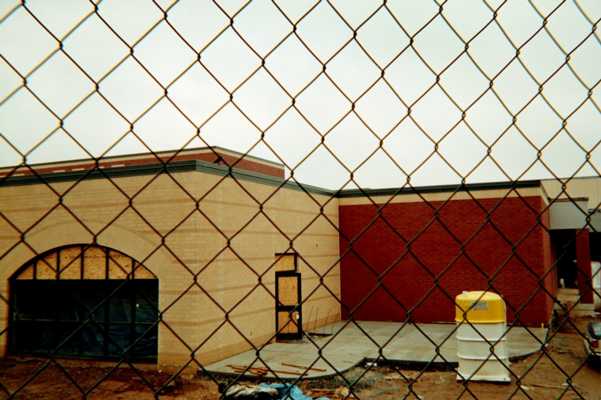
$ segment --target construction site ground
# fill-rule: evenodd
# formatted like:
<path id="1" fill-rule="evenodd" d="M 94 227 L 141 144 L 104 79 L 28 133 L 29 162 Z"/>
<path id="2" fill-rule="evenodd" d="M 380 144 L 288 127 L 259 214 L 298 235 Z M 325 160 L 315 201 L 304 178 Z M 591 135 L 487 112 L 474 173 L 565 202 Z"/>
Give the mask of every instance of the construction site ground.
<path id="1" fill-rule="evenodd" d="M 312 378 L 333 376 L 340 372 L 344 372 L 360 364 L 364 361 L 378 359 L 381 348 L 383 357 L 392 364 L 419 365 L 430 363 L 437 365 L 457 364 L 457 342 L 455 338 L 456 324 L 402 324 L 397 322 L 349 321 L 341 321 L 320 328 L 301 341 L 288 343 L 271 343 L 261 349 L 261 357 L 259 361 L 254 350 L 248 351 L 207 366 L 207 370 L 217 373 L 233 373 L 232 366 L 248 366 L 292 373 L 288 374 L 279 374 L 285 379 L 297 379 L 293 372 L 305 371 L 301 368 L 294 368 L 290 365 L 311 366 L 302 377 Z M 527 329 L 515 326 L 507 329 L 506 339 L 510 359 L 520 358 L 538 351 L 545 339 L 547 328 L 533 328 Z M 267 377 L 273 377 L 272 373 L 268 372 Z"/>
<path id="2" fill-rule="evenodd" d="M 557 399 L 588 399 L 601 400 L 601 373 L 598 367 L 584 363 L 585 355 L 582 335 L 578 332 L 583 332 L 588 319 L 580 318 L 573 321 L 575 327 L 565 323 L 559 330 L 549 332 L 550 339 L 545 349 L 546 355 L 540 351 L 513 362 L 511 366 L 512 373 L 521 378 L 519 382 L 514 378 L 510 384 L 501 384 L 472 382 L 465 384 L 457 381 L 454 370 L 421 369 L 417 364 L 411 367 L 365 364 L 354 367 L 339 375 L 326 378 L 300 380 L 296 383 L 308 394 L 328 396 L 332 399 L 341 398 L 339 394 L 344 394 L 349 383 L 355 382 L 350 391 L 361 399 L 475 399 Z M 0 383 L 11 393 L 28 383 L 14 398 L 21 399 L 82 399 L 82 394 L 65 372 L 86 391 L 95 387 L 87 396 L 92 399 L 151 399 L 155 397 L 152 390 L 156 391 L 172 378 L 172 372 L 162 371 L 150 365 L 137 366 L 138 372 L 125 365 L 113 370 L 110 362 L 94 362 L 75 360 L 57 360 L 32 379 L 33 374 L 47 360 L 30 358 L 8 358 L 0 361 Z M 187 369 L 166 387 L 159 398 L 166 399 L 220 399 L 219 384 L 227 384 L 235 378 L 227 375 L 199 376 L 193 369 Z M 257 378 L 245 378 L 237 382 L 258 383 Z M 572 387 L 565 383 L 570 380 Z"/>

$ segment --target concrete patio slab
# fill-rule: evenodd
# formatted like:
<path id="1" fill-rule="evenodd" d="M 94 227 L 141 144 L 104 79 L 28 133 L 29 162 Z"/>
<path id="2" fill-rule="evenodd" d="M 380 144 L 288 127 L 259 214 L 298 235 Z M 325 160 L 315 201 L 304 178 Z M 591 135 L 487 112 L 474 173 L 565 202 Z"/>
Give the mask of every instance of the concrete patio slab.
<path id="1" fill-rule="evenodd" d="M 298 342 L 290 343 L 272 343 L 265 346 L 260 352 L 261 361 L 257 359 L 255 351 L 248 351 L 217 362 L 206 367 L 209 372 L 225 374 L 236 374 L 230 365 L 260 368 L 268 367 L 277 373 L 278 377 L 284 379 L 296 379 L 302 374 L 302 378 L 321 378 L 345 371 L 367 360 L 376 360 L 379 356 L 379 348 L 382 348 L 382 355 L 389 363 L 423 364 L 431 362 L 435 365 L 457 365 L 455 330 L 456 326 L 452 324 L 406 324 L 391 322 L 374 322 L 362 321 L 351 323 L 341 321 L 321 328 L 311 332 L 317 334 Z M 534 328 L 512 327 L 507 334 L 508 346 L 510 359 L 520 358 L 539 351 L 547 333 L 546 328 Z M 290 364 L 315 368 L 306 372 L 304 368 L 291 367 L 284 364 Z M 270 372 L 267 377 L 273 376 Z"/>

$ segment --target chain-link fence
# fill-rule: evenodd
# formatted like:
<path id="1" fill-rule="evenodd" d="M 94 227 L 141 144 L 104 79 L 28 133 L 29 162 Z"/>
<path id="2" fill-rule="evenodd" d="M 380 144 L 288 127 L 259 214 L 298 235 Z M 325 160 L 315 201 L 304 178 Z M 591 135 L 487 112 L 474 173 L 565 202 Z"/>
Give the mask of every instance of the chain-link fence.
<path id="1" fill-rule="evenodd" d="M 0 21 L 1 71 L 0 98 L 1 334 L 0 388 L 6 398 L 159 398 L 301 398 L 301 391 L 311 398 L 600 398 L 601 326 L 597 324 L 601 302 L 601 172 L 599 93 L 601 46 L 597 29 L 601 8 L 595 1 L 293 1 L 85 1 L 60 3 L 39 1 L 3 2 Z"/>

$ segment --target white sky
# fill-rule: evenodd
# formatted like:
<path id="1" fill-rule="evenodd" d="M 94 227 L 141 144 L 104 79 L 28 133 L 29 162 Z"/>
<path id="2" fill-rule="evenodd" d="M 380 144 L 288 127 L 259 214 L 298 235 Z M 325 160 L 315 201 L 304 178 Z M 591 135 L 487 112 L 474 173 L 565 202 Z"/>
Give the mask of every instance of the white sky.
<path id="1" fill-rule="evenodd" d="M 378 9 L 382 1 L 322 1 L 297 24 L 296 34 L 288 36 L 294 27 L 269 0 L 254 0 L 238 13 L 243 1 L 221 0 L 222 11 L 211 1 L 183 1 L 110 0 L 99 2 L 98 13 L 134 50 L 135 60 L 124 43 L 93 12 L 93 3 L 84 0 L 26 1 L 29 12 L 21 7 L 7 17 L 17 1 L 0 0 L 0 165 L 20 164 L 22 158 L 7 142 L 26 155 L 28 163 L 149 151 L 129 130 L 129 125 L 151 150 L 216 145 L 287 163 L 299 181 L 329 188 L 354 187 L 348 170 L 354 170 L 355 183 L 363 187 L 401 187 L 410 173 L 412 185 L 458 183 L 462 174 L 470 182 L 541 178 L 554 175 L 599 175 L 601 170 L 601 88 L 601 51 L 599 30 L 591 36 L 592 24 L 601 18 L 601 1 L 509 0 L 501 6 L 502 1 L 451 0 L 444 3 L 442 14 L 423 27 L 439 10 L 436 1 L 390 1 L 365 23 L 366 18 Z M 293 24 L 314 5 L 311 1 L 281 0 L 276 2 Z M 64 52 L 55 52 L 59 43 L 35 21 L 32 14 L 63 43 Z M 436 80 L 423 58 L 441 79 L 425 96 L 419 98 Z M 483 71 L 474 66 L 457 34 L 470 43 L 468 53 Z M 466 110 L 466 122 L 481 138 L 476 138 L 465 123 L 458 124 L 462 110 Z M 238 85 L 261 64 L 261 56 L 266 62 L 243 86 Z M 409 42 L 409 35 L 414 35 L 414 47 L 395 57 Z M 337 49 L 351 38 L 358 27 L 356 39 L 334 56 Z M 22 79 L 6 62 L 27 78 L 28 89 L 20 87 Z M 523 109 L 544 82 L 542 94 Z M 507 65 L 516 54 L 511 42 L 521 49 L 519 58 Z M 293 108 L 291 97 L 273 80 L 272 74 L 296 101 Z M 571 53 L 569 64 L 556 71 L 565 61 L 565 53 Z M 70 61 L 65 52 L 79 64 L 89 78 Z M 490 8 L 498 10 L 497 23 L 493 22 Z M 493 76 L 495 93 L 486 91 Z M 100 80 L 98 95 L 91 80 Z M 541 15 L 549 15 L 545 31 Z M 332 129 L 333 124 L 349 112 L 342 122 Z M 346 18 L 351 30 L 332 8 Z M 519 113 L 513 126 L 511 113 Z M 199 126 L 201 139 L 193 139 Z M 235 32 L 228 24 L 233 15 Z M 168 87 L 168 101 L 161 86 Z M 163 21 L 165 9 L 170 25 Z M 382 67 L 387 83 L 380 79 Z M 251 52 L 240 36 L 256 51 Z M 320 63 L 326 62 L 326 77 Z M 544 165 L 536 160 L 538 150 Z M 109 106 L 103 95 L 122 115 Z M 196 62 L 200 50 L 202 66 Z M 590 163 L 583 166 L 589 151 Z M 190 42 L 192 50 L 178 35 Z M 260 129 L 266 130 L 263 143 Z M 416 121 L 431 139 L 415 125 Z M 35 97 L 47 104 L 48 111 Z"/>

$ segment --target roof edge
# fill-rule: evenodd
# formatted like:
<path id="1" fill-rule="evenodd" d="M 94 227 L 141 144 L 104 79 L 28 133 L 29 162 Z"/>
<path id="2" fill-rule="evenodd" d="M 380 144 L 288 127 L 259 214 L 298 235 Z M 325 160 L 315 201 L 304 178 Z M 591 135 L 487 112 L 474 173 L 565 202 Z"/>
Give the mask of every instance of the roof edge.
<path id="1" fill-rule="evenodd" d="M 293 181 L 255 172 L 251 172 L 240 168 L 206 162 L 201 160 L 189 160 L 172 162 L 165 164 L 138 165 L 88 170 L 31 175 L 19 175 L 0 178 L 0 186 L 15 186 L 94 179 L 159 174 L 163 171 L 168 173 L 175 172 L 186 172 L 197 171 L 222 176 L 230 175 L 235 178 L 273 186 L 278 186 L 318 194 L 333 196 L 337 192 L 311 185 L 301 184 Z"/>
<path id="2" fill-rule="evenodd" d="M 285 167 L 285 164 L 259 157 L 218 146 L 208 146 L 204 147 L 198 147 L 169 150 L 164 150 L 149 152 L 140 152 L 101 156 L 97 158 L 90 157 L 86 158 L 79 158 L 67 160 L 53 161 L 29 164 L 26 166 L 33 167 L 41 167 L 45 166 L 69 164 L 85 162 L 93 162 L 97 159 L 99 162 L 126 159 L 132 157 L 149 156 L 147 157 L 167 155 L 169 154 L 180 155 L 188 153 L 204 151 L 218 155 L 222 153 L 234 155 L 240 158 L 267 164 L 277 167 Z M 14 164 L 0 167 L 0 172 L 20 168 L 27 167 L 22 164 Z"/>
<path id="3" fill-rule="evenodd" d="M 454 192 L 478 190 L 512 189 L 542 186 L 540 180 L 516 181 L 442 185 L 372 189 L 346 189 L 334 190 L 296 182 L 290 178 L 280 178 L 260 173 L 199 160 L 187 160 L 170 162 L 166 164 L 158 164 L 136 165 L 88 170 L 53 173 L 34 175 L 20 175 L 4 177 L 0 177 L 0 186 L 23 185 L 105 178 L 155 174 L 164 172 L 175 172 L 198 171 L 223 176 L 230 175 L 235 178 L 258 183 L 288 188 L 318 194 L 341 198 L 347 198 L 368 196 L 399 195 L 419 193 L 431 193 Z"/>
<path id="4" fill-rule="evenodd" d="M 541 187 L 541 180 L 529 180 L 527 181 L 486 182 L 484 183 L 465 183 L 445 185 L 437 185 L 413 187 L 388 188 L 378 189 L 348 189 L 339 192 L 337 197 L 345 198 L 356 197 L 361 197 L 366 195 L 373 196 L 413 194 L 418 193 L 434 193 L 455 192 L 477 190 L 515 189 L 520 188 Z"/>

